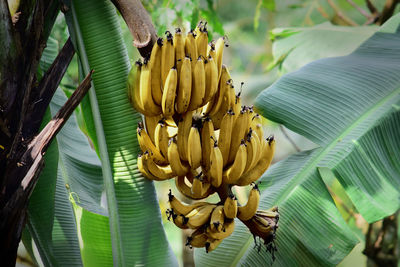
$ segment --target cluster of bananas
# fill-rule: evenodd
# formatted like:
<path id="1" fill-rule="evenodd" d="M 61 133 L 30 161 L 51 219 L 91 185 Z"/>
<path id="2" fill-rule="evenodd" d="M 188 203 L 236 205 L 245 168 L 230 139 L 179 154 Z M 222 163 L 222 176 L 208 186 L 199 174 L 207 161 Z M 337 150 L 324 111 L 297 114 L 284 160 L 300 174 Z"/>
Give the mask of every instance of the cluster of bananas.
<path id="1" fill-rule="evenodd" d="M 254 183 L 268 168 L 272 160 L 275 148 L 275 141 L 273 137 L 264 138 L 260 115 L 256 114 L 251 107 L 241 105 L 240 91 L 237 95 L 227 67 L 222 64 L 222 54 L 227 40 L 223 37 L 209 44 L 206 24 L 201 23 L 185 36 L 178 28 L 174 36 L 167 30 L 166 41 L 159 37 L 149 56 L 142 64 L 139 60 L 132 69 L 128 78 L 128 89 L 130 101 L 135 109 L 144 115 L 144 123 L 140 122 L 137 129 L 137 137 L 142 153 L 138 157 L 138 168 L 143 175 L 152 180 L 159 181 L 175 178 L 177 189 L 185 196 L 194 200 L 204 199 L 217 191 L 221 201 L 218 205 L 205 202 L 199 202 L 189 205 L 182 203 L 170 192 L 169 197 L 171 208 L 168 212 L 168 216 L 179 228 L 189 228 L 194 230 L 186 244 L 195 247 L 205 247 L 207 252 L 212 251 L 221 241 L 232 233 L 234 228 L 234 218 L 250 222 L 256 216 L 260 195 L 256 184 L 251 191 L 246 205 L 240 207 L 231 190 L 231 186 L 245 186 Z M 274 234 L 279 216 L 277 210 L 268 211 L 274 224 L 267 220 L 255 223 L 260 227 L 253 226 L 252 233 L 263 238 Z M 260 233 L 256 228 L 265 231 Z"/>

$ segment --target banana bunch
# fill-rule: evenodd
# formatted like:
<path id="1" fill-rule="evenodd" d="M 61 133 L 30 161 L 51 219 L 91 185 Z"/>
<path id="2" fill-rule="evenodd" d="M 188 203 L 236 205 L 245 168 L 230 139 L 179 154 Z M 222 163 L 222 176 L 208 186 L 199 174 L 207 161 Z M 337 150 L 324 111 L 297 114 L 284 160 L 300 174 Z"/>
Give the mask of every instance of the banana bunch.
<path id="1" fill-rule="evenodd" d="M 228 68 L 222 64 L 222 54 L 227 41 L 224 37 L 208 44 L 208 35 L 205 23 L 201 23 L 185 36 L 179 28 L 174 36 L 167 30 L 165 40 L 159 37 L 150 54 L 143 62 L 137 61 L 128 76 L 128 96 L 134 108 L 143 115 L 143 121 L 138 124 L 137 137 L 141 150 L 137 162 L 138 169 L 148 179 L 158 181 L 173 179 L 179 192 L 188 198 L 195 200 L 202 200 L 215 193 L 220 196 L 221 202 L 214 204 L 204 201 L 189 205 L 182 203 L 170 192 L 169 197 L 171 208 L 168 212 L 168 217 L 181 229 L 194 229 L 186 244 L 192 247 L 205 247 L 207 252 L 211 251 L 233 232 L 235 217 L 245 222 L 252 222 L 257 216 L 260 193 L 255 183 L 271 164 L 275 149 L 275 141 L 272 136 L 264 138 L 261 115 L 255 113 L 252 106 L 241 106 L 241 92 L 236 93 Z M 240 206 L 231 190 L 231 186 L 246 186 L 251 184 L 255 185 L 250 191 L 246 205 Z M 263 236 L 263 231 L 251 230 L 254 235 Z M 252 223 L 251 227 L 256 227 L 257 223 Z"/>

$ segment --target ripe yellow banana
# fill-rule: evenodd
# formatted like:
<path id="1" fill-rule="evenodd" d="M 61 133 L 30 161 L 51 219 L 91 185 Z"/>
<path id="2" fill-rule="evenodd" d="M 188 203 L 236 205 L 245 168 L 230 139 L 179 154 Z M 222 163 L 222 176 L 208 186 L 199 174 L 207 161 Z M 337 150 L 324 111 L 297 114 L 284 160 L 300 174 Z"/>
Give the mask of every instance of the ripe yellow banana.
<path id="1" fill-rule="evenodd" d="M 184 36 L 180 28 L 177 28 L 175 32 L 175 34 L 173 38 L 173 43 L 175 51 L 175 60 L 177 67 L 178 75 L 178 79 L 180 77 L 181 67 L 183 63 L 183 61 L 185 57 L 185 41 Z"/>
<path id="2" fill-rule="evenodd" d="M 202 105 L 204 98 L 206 85 L 205 76 L 204 62 L 201 56 L 196 61 L 194 69 L 192 69 L 192 89 L 190 103 L 188 109 L 189 110 L 194 110 L 198 108 Z"/>
<path id="3" fill-rule="evenodd" d="M 178 125 L 177 142 L 179 154 L 181 159 L 185 161 L 188 161 L 188 139 L 192 124 L 192 116 L 193 112 L 189 111 L 187 113 L 183 114 L 181 118 L 179 120 Z"/>
<path id="4" fill-rule="evenodd" d="M 137 136 L 138 142 L 142 151 L 143 152 L 147 151 L 151 151 L 152 152 L 151 156 L 157 164 L 164 165 L 168 164 L 168 161 L 164 158 L 151 140 L 149 136 L 146 132 L 143 127 L 143 125 L 140 121 L 138 124 L 137 132 Z"/>
<path id="5" fill-rule="evenodd" d="M 234 219 L 237 215 L 237 201 L 236 197 L 232 194 L 230 194 L 226 199 L 224 203 L 224 213 L 226 218 L 230 219 Z"/>
<path id="6" fill-rule="evenodd" d="M 157 115 L 161 113 L 161 107 L 157 105 L 156 104 L 153 99 L 151 87 L 151 70 L 149 65 L 147 61 L 145 60 L 144 64 L 142 66 L 140 78 L 140 98 L 143 109 L 147 112 L 145 113 Z"/>
<path id="7" fill-rule="evenodd" d="M 176 138 L 171 138 L 169 142 L 168 151 L 168 157 L 171 168 L 178 176 L 182 176 L 186 175 L 189 171 L 189 165 L 186 163 L 181 161 L 179 154 L 178 146 L 176 140 Z"/>
<path id="8" fill-rule="evenodd" d="M 255 114 L 252 118 L 252 120 L 250 124 L 250 127 L 256 132 L 258 137 L 259 137 L 260 143 L 262 142 L 263 138 L 263 132 L 262 119 L 260 115 L 259 114 Z"/>
<path id="9" fill-rule="evenodd" d="M 230 148 L 232 131 L 233 130 L 234 114 L 230 109 L 224 116 L 221 122 L 220 131 L 218 141 L 218 145 L 221 151 L 223 158 L 223 166 L 225 167 L 228 161 Z"/>
<path id="10" fill-rule="evenodd" d="M 216 63 L 213 58 L 210 55 L 204 63 L 205 63 L 204 69 L 205 67 L 205 72 L 206 88 L 204 98 L 203 105 L 207 104 L 214 96 L 216 93 L 218 89 L 218 71 Z"/>
<path id="11" fill-rule="evenodd" d="M 216 248 L 217 248 L 220 243 L 221 243 L 223 239 L 215 239 L 209 238 L 206 242 L 205 244 L 206 252 L 207 253 L 211 252 Z"/>
<path id="12" fill-rule="evenodd" d="M 202 24 L 201 27 L 198 27 L 198 32 L 195 34 L 197 34 L 196 39 L 195 38 L 198 54 L 200 56 L 207 57 L 208 36 L 208 32 L 207 30 L 206 23 L 204 24 Z"/>
<path id="13" fill-rule="evenodd" d="M 221 37 L 216 41 L 215 45 L 216 55 L 215 59 L 216 59 L 219 76 L 219 77 L 221 76 L 221 72 L 223 55 L 223 51 L 225 46 L 228 47 L 228 45 L 226 42 L 226 41 L 225 37 Z"/>
<path id="14" fill-rule="evenodd" d="M 182 229 L 187 229 L 190 227 L 187 224 L 188 219 L 185 216 L 181 215 L 173 214 L 172 217 L 174 224 L 178 227 Z"/>
<path id="15" fill-rule="evenodd" d="M 227 168 L 223 173 L 223 183 L 226 184 L 233 184 L 240 178 L 244 171 L 246 166 L 247 158 L 247 151 L 245 142 L 242 138 L 242 141 L 236 154 L 236 156 L 232 165 Z"/>
<path id="16" fill-rule="evenodd" d="M 223 205 L 218 205 L 213 211 L 211 215 L 210 223 L 210 227 L 211 231 L 222 231 L 223 223 L 224 225 L 224 220 L 225 216 L 223 210 Z"/>
<path id="17" fill-rule="evenodd" d="M 218 144 L 216 140 L 214 140 L 214 143 L 213 148 L 211 152 L 210 162 L 209 175 L 209 179 L 213 187 L 217 188 L 221 185 L 222 181 L 223 163 L 223 157 L 221 152 L 218 146 Z"/>
<path id="18" fill-rule="evenodd" d="M 162 56 L 161 61 L 161 73 L 162 85 L 165 86 L 167 77 L 171 69 L 171 68 L 175 66 L 175 51 L 173 43 L 173 38 L 172 34 L 168 31 L 166 31 L 166 40 L 163 45 L 162 47 L 162 51 L 161 56 Z"/>
<path id="19" fill-rule="evenodd" d="M 193 124 L 190 130 L 188 140 L 188 162 L 192 169 L 196 169 L 196 168 L 200 167 L 201 163 L 202 152 L 201 149 L 201 140 L 199 130 L 196 124 Z"/>
<path id="20" fill-rule="evenodd" d="M 227 97 L 231 95 L 226 93 L 226 92 L 230 87 L 230 83 L 231 79 L 230 74 L 226 66 L 224 65 L 223 65 L 221 70 L 221 74 L 219 80 L 219 86 L 217 91 L 211 102 L 208 105 L 205 111 L 206 114 L 213 115 L 217 113 L 221 108 L 224 97 L 226 98 Z"/>
<path id="21" fill-rule="evenodd" d="M 189 106 L 191 99 L 192 84 L 192 80 L 191 59 L 188 57 L 184 57 L 179 77 L 179 86 L 177 96 L 176 105 L 176 109 L 177 113 L 182 114 L 186 112 Z"/>
<path id="22" fill-rule="evenodd" d="M 140 154 L 138 156 L 137 165 L 140 172 L 147 178 L 151 180 L 160 181 L 166 180 L 171 178 L 174 176 L 170 177 L 169 174 L 165 174 L 168 172 L 163 173 L 163 170 L 156 171 L 154 170 L 152 171 L 157 172 L 161 172 L 156 175 L 151 172 L 149 168 L 150 165 L 154 169 L 158 167 L 162 168 L 159 166 L 152 166 L 155 165 L 155 164 L 147 151 L 143 154 L 144 155 Z M 157 175 L 161 173 L 163 175 Z M 167 167 L 164 168 L 168 168 L 168 165 Z"/>
<path id="23" fill-rule="evenodd" d="M 163 156 L 164 158 L 168 160 L 168 147 L 169 137 L 168 133 L 167 126 L 165 123 L 165 120 L 160 120 L 157 125 L 155 131 L 155 145 L 156 147 L 160 152 Z"/>
<path id="24" fill-rule="evenodd" d="M 242 88 L 240 88 L 239 94 L 235 95 L 235 100 L 234 107 L 233 109 L 235 113 L 238 116 L 239 115 L 241 110 L 242 110 L 241 101 L 241 92 Z M 243 81 L 241 84 L 242 87 L 243 83 Z"/>
<path id="25" fill-rule="evenodd" d="M 128 76 L 128 82 L 127 86 L 128 90 L 128 95 L 131 103 L 136 110 L 137 111 L 147 116 L 153 116 L 158 114 L 152 114 L 152 110 L 145 110 L 142 103 L 141 98 L 141 90 L 140 86 L 141 82 L 141 76 L 142 65 L 143 65 L 140 60 L 136 61 L 135 66 L 134 67 L 133 65 Z"/>
<path id="26" fill-rule="evenodd" d="M 137 80 L 140 82 L 140 79 L 136 79 L 138 75 L 140 77 L 141 66 L 142 64 L 140 60 L 137 60 L 131 67 L 130 71 L 128 75 L 127 82 L 127 90 L 128 98 L 130 102 L 132 105 L 136 104 L 135 101 L 135 84 Z M 139 84 L 140 87 L 140 83 Z"/>
<path id="27" fill-rule="evenodd" d="M 185 55 L 190 57 L 192 60 L 192 70 L 194 70 L 195 66 L 196 60 L 198 57 L 197 48 L 195 38 L 195 34 L 193 30 L 190 30 L 186 36 L 185 41 Z"/>
<path id="28" fill-rule="evenodd" d="M 243 107 L 243 109 L 241 109 L 234 123 L 233 131 L 231 137 L 231 141 L 228 160 L 227 163 L 228 165 L 232 163 L 234 161 L 242 139 L 245 138 L 245 134 L 246 130 L 248 127 L 248 116 L 246 115 L 246 111 Z"/>
<path id="29" fill-rule="evenodd" d="M 185 181 L 185 176 L 178 176 L 175 180 L 176 186 L 179 191 L 185 196 L 192 199 L 196 200 L 203 199 L 207 197 L 215 192 L 213 188 L 210 186 L 208 186 L 208 189 L 200 196 L 194 196 L 191 191 L 191 186 L 187 185 Z"/>
<path id="30" fill-rule="evenodd" d="M 165 82 L 164 87 L 162 98 L 162 104 L 161 102 L 162 111 L 165 117 L 171 117 L 174 113 L 175 109 L 174 107 L 175 103 L 175 99 L 177 84 L 177 71 L 175 67 L 172 67 L 169 71 L 168 75 Z"/>
<path id="31" fill-rule="evenodd" d="M 144 116 L 144 120 L 145 126 L 146 131 L 150 138 L 153 143 L 155 144 L 155 128 L 157 127 L 158 123 L 162 118 L 162 114 L 155 116 Z"/>
<path id="32" fill-rule="evenodd" d="M 201 196 L 203 192 L 203 182 L 201 178 L 202 177 L 197 176 L 195 176 L 193 180 L 192 185 L 191 191 L 194 196 Z M 201 173 L 200 173 L 200 176 L 203 174 Z"/>
<path id="33" fill-rule="evenodd" d="M 254 162 L 253 163 L 250 167 L 251 168 L 252 168 L 256 165 L 262 154 L 263 148 L 263 140 L 261 137 L 261 141 L 260 143 L 260 138 L 258 136 L 256 131 L 253 131 L 253 133 L 255 140 L 256 145 L 258 149 L 257 148 L 257 152 L 256 159 L 258 159 Z"/>
<path id="34" fill-rule="evenodd" d="M 205 245 L 208 239 L 208 237 L 206 233 L 204 228 L 200 227 L 193 232 L 190 237 L 188 237 L 186 245 L 188 246 L 200 248 L 201 247 L 205 247 Z"/>
<path id="35" fill-rule="evenodd" d="M 209 117 L 206 117 L 203 122 L 203 124 L 201 132 L 201 141 L 202 157 L 202 161 L 201 163 L 204 171 L 208 176 L 208 172 L 210 168 L 210 163 L 211 155 L 214 143 L 214 142 L 211 137 L 215 138 L 214 129 L 213 124 Z"/>
<path id="36" fill-rule="evenodd" d="M 162 55 L 161 57 L 163 43 L 163 39 L 162 38 L 158 38 L 156 42 L 153 46 L 149 62 L 149 65 L 151 73 L 151 84 L 152 96 L 155 103 L 159 106 L 161 105 L 162 93 L 162 85 L 163 87 L 161 76 L 161 61 Z"/>
<path id="37" fill-rule="evenodd" d="M 247 136 L 246 142 L 247 146 L 247 157 L 246 166 L 243 173 L 246 173 L 253 166 L 257 163 L 259 159 L 258 156 L 258 150 L 261 149 L 258 138 L 254 133 L 250 127 L 250 130 Z"/>
<path id="38" fill-rule="evenodd" d="M 257 185 L 254 185 L 250 192 L 246 205 L 238 207 L 238 212 L 237 216 L 240 220 L 245 221 L 246 221 L 252 218 L 256 213 L 259 204 L 260 198 L 260 193 L 258 188 Z"/>
<path id="39" fill-rule="evenodd" d="M 212 231 L 210 227 L 207 228 L 207 235 L 212 238 L 215 239 L 223 239 L 229 236 L 233 233 L 235 225 L 234 220 L 232 219 L 230 220 L 226 220 L 223 225 L 222 230 L 223 231 Z"/>
<path id="40" fill-rule="evenodd" d="M 168 195 L 169 201 L 171 208 L 175 214 L 179 215 L 183 215 L 185 216 L 189 213 L 194 209 L 204 205 L 208 204 L 208 202 L 197 202 L 193 204 L 190 205 L 186 204 L 183 203 L 172 194 L 171 189 Z"/>
<path id="41" fill-rule="evenodd" d="M 143 163 L 145 168 L 155 177 L 157 177 L 157 179 L 152 179 L 155 180 L 160 181 L 170 179 L 176 176 L 176 173 L 173 172 L 170 166 L 171 165 L 164 166 L 160 166 L 155 163 L 152 157 L 148 156 L 143 158 Z"/>
<path id="42" fill-rule="evenodd" d="M 214 204 L 209 204 L 196 208 L 186 215 L 188 219 L 188 226 L 193 229 L 197 228 L 203 225 L 208 222 L 211 216 L 211 214 L 216 205 Z"/>
<path id="43" fill-rule="evenodd" d="M 241 186 L 247 185 L 255 181 L 260 178 L 260 177 L 268 168 L 272 160 L 274 154 L 275 148 L 275 141 L 273 137 L 270 137 L 265 140 L 263 140 L 263 144 L 262 148 L 263 150 L 260 158 L 256 165 L 241 176 L 240 179 L 234 184 Z"/>

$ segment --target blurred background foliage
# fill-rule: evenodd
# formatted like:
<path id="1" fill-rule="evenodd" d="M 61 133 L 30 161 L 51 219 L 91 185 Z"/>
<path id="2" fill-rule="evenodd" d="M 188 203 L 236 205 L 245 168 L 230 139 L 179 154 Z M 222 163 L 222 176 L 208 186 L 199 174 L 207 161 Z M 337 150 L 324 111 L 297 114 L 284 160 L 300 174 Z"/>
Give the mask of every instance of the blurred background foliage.
<path id="1" fill-rule="evenodd" d="M 372 14 L 368 8 L 365 0 L 250 0 L 244 1 L 214 0 L 148 0 L 142 2 L 150 14 L 159 36 L 163 36 L 166 30 L 173 32 L 176 27 L 180 27 L 186 32 L 195 27 L 200 20 L 207 21 L 210 41 L 224 35 L 228 37 L 229 46 L 224 53 L 224 62 L 230 70 L 238 93 L 241 87 L 244 104 L 250 104 L 261 90 L 265 89 L 285 73 L 293 71 L 313 60 L 324 57 L 345 55 L 350 53 L 379 28 L 375 24 L 376 14 Z M 339 183 L 335 181 L 326 181 L 341 214 L 360 239 L 360 244 L 350 253 L 339 266 L 366 266 L 367 258 L 362 254 L 365 244 L 365 237 L 369 226 L 357 211 Z M 316 147 L 312 142 L 280 125 L 265 120 L 265 132 L 276 137 L 278 149 L 274 161 L 279 161 L 296 152 Z M 155 182 L 167 236 L 177 256 L 181 261 L 184 241 L 181 230 L 165 218 L 168 188 L 174 188 L 173 181 Z M 77 56 L 74 57 L 61 83 L 61 87 L 69 97 L 79 82 Z M 132 63 L 140 57 L 136 49 L 132 44 L 133 39 L 124 21 L 120 15 L 120 23 L 125 43 Z M 60 15 L 57 19 L 52 34 L 61 46 L 69 37 L 67 25 L 64 20 L 64 16 Z M 77 114 L 78 123 L 83 132 L 87 133 L 82 114 L 78 107 Z M 385 0 L 371 0 L 370 3 L 379 11 L 384 8 Z M 247 191 L 236 192 L 238 199 L 246 201 Z M 398 4 L 394 12 L 398 13 L 400 8 Z M 243 88 L 239 85 L 244 82 Z"/>

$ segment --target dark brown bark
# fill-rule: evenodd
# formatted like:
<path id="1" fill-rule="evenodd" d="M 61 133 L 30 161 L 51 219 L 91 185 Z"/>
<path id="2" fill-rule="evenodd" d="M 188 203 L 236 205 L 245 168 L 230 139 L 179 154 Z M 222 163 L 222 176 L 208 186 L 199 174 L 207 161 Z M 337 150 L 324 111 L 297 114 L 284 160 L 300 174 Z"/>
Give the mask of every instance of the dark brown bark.
<path id="1" fill-rule="evenodd" d="M 13 22 L 9 13 L 7 0 L 0 0 L 0 61 L 0 126 L 0 249 L 0 257 L 2 261 L 2 266 L 15 266 L 16 254 L 22 231 L 25 224 L 28 200 L 43 167 L 43 156 L 47 149 L 48 145 L 77 105 L 90 86 L 90 77 L 88 77 L 66 104 L 49 124 L 38 134 L 39 126 L 51 99 L 74 54 L 74 50 L 70 41 L 66 43 L 60 54 L 41 81 L 37 81 L 36 75 L 40 59 L 56 17 L 59 11 L 59 1 L 53 0 L 21 0 L 18 20 Z"/>
<path id="2" fill-rule="evenodd" d="M 17 167 L 12 169 L 10 175 L 16 179 L 21 178 L 17 188 L 12 188 L 8 187 L 4 196 L 6 196 L 4 205 L 1 206 L 0 215 L 0 234 L 1 238 L 0 245 L 0 257 L 4 266 L 14 266 L 15 264 L 17 250 L 18 246 L 26 219 L 26 215 L 28 204 L 28 200 L 38 179 L 40 172 L 43 167 L 44 161 L 43 157 L 49 145 L 59 131 L 90 88 L 91 84 L 91 76 L 93 71 L 91 71 L 78 88 L 54 117 L 45 127 L 27 146 Z"/>

